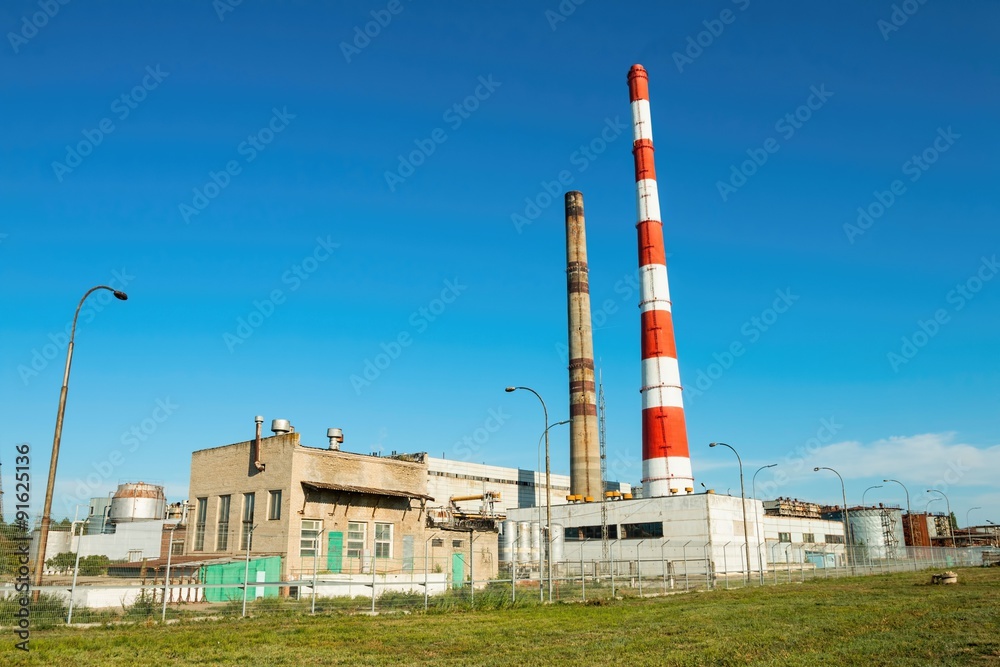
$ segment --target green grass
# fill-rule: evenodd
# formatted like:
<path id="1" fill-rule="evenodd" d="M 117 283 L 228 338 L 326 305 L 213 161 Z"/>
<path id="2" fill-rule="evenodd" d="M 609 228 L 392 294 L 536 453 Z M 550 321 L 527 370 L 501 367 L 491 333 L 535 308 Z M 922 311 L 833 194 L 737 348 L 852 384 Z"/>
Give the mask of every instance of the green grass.
<path id="1" fill-rule="evenodd" d="M 370 617 L 361 615 L 276 616 L 212 621 L 185 621 L 171 626 L 117 626 L 87 629 L 57 629 L 33 632 L 31 654 L 13 651 L 14 636 L 8 635 L 0 649 L 0 663 L 84 667 L 90 665 L 366 665 L 630 665 L 999 665 L 1000 657 L 1000 568 L 960 569 L 958 586 L 930 586 L 930 572 L 812 581 L 784 586 L 695 593 L 594 604 L 564 604 L 470 611 L 460 610 Z"/>

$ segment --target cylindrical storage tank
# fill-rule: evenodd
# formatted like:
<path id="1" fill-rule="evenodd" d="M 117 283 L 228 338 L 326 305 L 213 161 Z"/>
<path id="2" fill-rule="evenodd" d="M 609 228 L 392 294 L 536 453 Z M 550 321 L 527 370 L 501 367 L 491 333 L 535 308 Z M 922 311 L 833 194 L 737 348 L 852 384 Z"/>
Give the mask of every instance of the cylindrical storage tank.
<path id="1" fill-rule="evenodd" d="M 551 527 L 551 559 L 553 564 L 558 564 L 563 562 L 565 558 L 564 554 L 565 540 L 565 527 L 559 524 L 553 524 Z"/>
<path id="2" fill-rule="evenodd" d="M 529 561 L 530 547 L 530 537 L 531 529 L 530 522 L 518 522 L 518 528 L 516 548 L 517 562 L 524 563 Z"/>
<path id="3" fill-rule="evenodd" d="M 499 552 L 498 557 L 500 562 L 510 562 L 515 560 L 514 547 L 517 535 L 517 523 L 512 520 L 504 520 L 501 526 L 501 533 L 499 541 Z"/>
<path id="4" fill-rule="evenodd" d="M 530 527 L 530 547 L 529 560 L 535 562 L 539 560 L 541 552 L 540 548 L 542 540 L 541 537 L 541 525 L 537 522 L 531 522 Z"/>
<path id="5" fill-rule="evenodd" d="M 109 508 L 111 504 L 111 498 L 107 497 L 91 498 L 90 503 L 89 514 L 85 528 L 85 534 L 90 535 L 97 534 L 101 534 L 107 531 L 110 527 L 107 519 Z"/>
<path id="6" fill-rule="evenodd" d="M 850 509 L 848 516 L 852 536 L 855 546 L 864 548 L 869 558 L 881 559 L 897 557 L 898 550 L 904 546 L 904 539 L 902 529 L 902 510 L 895 508 Z"/>
<path id="7" fill-rule="evenodd" d="M 111 501 L 109 520 L 113 523 L 123 523 L 139 521 L 164 519 L 166 502 L 163 486 L 140 482 L 120 484 Z"/>

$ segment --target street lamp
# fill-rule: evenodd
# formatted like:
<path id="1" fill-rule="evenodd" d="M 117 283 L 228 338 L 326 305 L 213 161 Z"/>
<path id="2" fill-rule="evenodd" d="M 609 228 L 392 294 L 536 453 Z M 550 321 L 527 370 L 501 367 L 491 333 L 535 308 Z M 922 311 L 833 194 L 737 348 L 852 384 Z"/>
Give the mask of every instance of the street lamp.
<path id="1" fill-rule="evenodd" d="M 755 481 L 758 473 L 765 469 L 776 467 L 779 464 L 771 464 L 760 467 L 754 474 L 752 478 L 752 493 L 754 501 L 755 519 L 755 530 L 758 535 L 758 564 L 760 581 L 762 586 L 764 577 L 761 550 L 761 545 L 762 537 L 760 528 L 756 502 Z"/>
<path id="2" fill-rule="evenodd" d="M 547 440 L 548 430 L 556 426 L 570 423 L 570 420 L 564 420 L 552 424 L 547 427 L 545 433 L 540 437 L 538 446 L 536 449 L 536 463 L 540 457 L 540 451 L 543 440 Z M 552 569 L 551 556 L 549 556 L 547 562 L 548 580 L 551 585 Z M 551 498 L 549 491 L 548 477 L 546 478 L 547 496 L 547 502 L 550 506 Z M 541 507 L 539 504 L 539 524 L 541 524 Z M 550 584 L 549 591 L 550 602 L 552 590 Z M 547 530 L 551 530 L 551 522 L 547 528 Z M 540 561 L 540 578 L 542 574 Z M 548 463 L 548 456 L 545 461 Z M 540 586 L 540 596 L 541 594 L 541 584 Z"/>
<path id="3" fill-rule="evenodd" d="M 873 489 L 883 488 L 883 486 L 881 485 L 877 485 L 869 487 L 863 492 L 862 501 L 862 508 L 866 508 L 865 501 L 865 497 L 868 491 L 872 490 Z"/>
<path id="4" fill-rule="evenodd" d="M 952 525 L 952 514 L 950 508 L 950 502 L 947 496 L 942 491 L 935 489 L 928 489 L 926 493 L 938 493 L 945 499 L 948 514 L 947 519 L 947 523 L 949 531 L 949 536 L 952 546 L 955 547 L 955 543 Z"/>
<path id="5" fill-rule="evenodd" d="M 546 521 L 548 526 L 551 526 L 551 495 L 550 472 L 550 453 L 548 433 L 549 427 L 547 408 L 544 401 L 538 392 L 528 387 L 520 386 L 509 386 L 504 389 L 508 393 L 521 389 L 529 391 L 536 396 L 542 405 L 545 423 L 545 429 L 544 433 L 546 457 Z M 547 558 L 550 558 L 549 553 L 551 549 L 551 534 L 546 536 L 547 548 Z M 550 602 L 552 597 L 552 583 L 550 575 L 549 582 L 549 596 Z M 551 562 L 549 559 L 549 564 L 551 567 Z"/>
<path id="6" fill-rule="evenodd" d="M 972 510 L 978 510 L 983 508 L 981 507 L 972 507 L 967 510 L 967 517 L 966 524 L 967 528 L 968 543 L 971 548 L 972 545 L 972 534 L 969 516 Z"/>
<path id="7" fill-rule="evenodd" d="M 884 479 L 883 483 L 893 482 L 903 487 L 906 498 L 907 513 L 907 517 L 910 530 L 910 536 L 911 546 L 915 546 L 916 537 L 913 531 L 912 514 L 910 507 L 910 501 L 907 488 L 900 481 L 893 479 Z"/>
<path id="8" fill-rule="evenodd" d="M 63 381 L 61 389 L 53 442 L 52 452 L 39 532 L 39 540 L 35 568 L 33 587 L 37 596 L 39 587 L 41 586 L 50 521 L 51 506 L 66 402 L 74 344 L 75 332 L 78 317 L 84 301 L 94 292 L 98 290 L 108 290 L 118 299 L 124 301 L 128 299 L 127 295 L 123 292 L 104 285 L 100 285 L 92 288 L 83 295 L 75 311 L 67 351 Z"/>
<path id="9" fill-rule="evenodd" d="M 852 543 L 848 513 L 846 495 L 846 490 L 842 476 L 835 469 L 828 467 L 814 467 L 814 471 L 825 470 L 829 470 L 835 473 L 840 480 L 842 488 L 843 506 L 843 512 L 845 528 L 845 539 L 848 549 L 848 553 L 850 553 L 849 549 Z"/>
<path id="10" fill-rule="evenodd" d="M 747 569 L 745 577 L 749 584 L 749 572 L 751 565 L 747 524 L 746 518 L 744 480 L 742 462 L 738 452 L 731 446 L 725 443 L 718 442 L 714 442 L 709 444 L 710 449 L 720 445 L 728 448 L 733 451 L 737 458 L 739 466 L 741 489 L 741 506 L 743 514 L 743 524 L 745 539 L 746 569 Z"/>

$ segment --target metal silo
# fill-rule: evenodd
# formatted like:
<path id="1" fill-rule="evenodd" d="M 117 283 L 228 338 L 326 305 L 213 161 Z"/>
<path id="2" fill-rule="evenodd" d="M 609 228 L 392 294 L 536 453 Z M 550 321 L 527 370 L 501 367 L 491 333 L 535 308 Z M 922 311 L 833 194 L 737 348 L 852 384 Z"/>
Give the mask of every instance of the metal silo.
<path id="1" fill-rule="evenodd" d="M 514 552 L 515 543 L 517 538 L 517 522 L 510 520 L 506 520 L 502 522 L 498 557 L 500 562 L 510 562 L 515 560 L 516 556 Z"/>
<path id="2" fill-rule="evenodd" d="M 559 564 L 563 562 L 565 558 L 564 552 L 565 542 L 565 527 L 559 524 L 553 524 L 551 527 L 552 542 L 551 547 L 551 560 L 553 564 Z"/>
<path id="3" fill-rule="evenodd" d="M 864 548 L 869 559 L 890 559 L 898 557 L 904 544 L 904 540 L 902 524 L 902 511 L 897 508 L 880 507 L 882 508 L 871 508 L 851 509 L 848 516 L 852 535 L 856 546 Z"/>
<path id="4" fill-rule="evenodd" d="M 516 550 L 517 562 L 522 563 L 529 562 L 530 550 L 530 541 L 531 525 L 528 521 L 518 522 Z"/>
<path id="5" fill-rule="evenodd" d="M 113 523 L 122 523 L 163 519 L 165 514 L 166 501 L 163 486 L 138 482 L 120 484 L 112 499 L 109 514 L 109 520 Z"/>
<path id="6" fill-rule="evenodd" d="M 539 561 L 541 552 L 541 524 L 537 522 L 531 522 L 530 527 L 529 560 L 533 562 Z"/>

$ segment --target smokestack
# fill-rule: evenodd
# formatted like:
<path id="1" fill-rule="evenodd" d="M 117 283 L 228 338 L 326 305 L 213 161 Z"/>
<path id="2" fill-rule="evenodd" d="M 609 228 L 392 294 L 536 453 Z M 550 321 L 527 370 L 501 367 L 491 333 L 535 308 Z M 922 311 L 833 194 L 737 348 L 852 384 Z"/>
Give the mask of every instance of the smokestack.
<path id="1" fill-rule="evenodd" d="M 647 72 L 641 65 L 632 65 L 628 75 L 628 81 L 633 122 L 633 151 L 636 177 L 638 248 L 639 252 L 642 370 L 642 402 L 643 496 L 648 497 L 693 493 L 693 485 L 671 311 L 662 227 L 655 172 Z"/>
<path id="2" fill-rule="evenodd" d="M 583 197 L 579 191 L 566 192 L 565 200 L 567 263 L 570 427 L 570 495 L 579 495 L 588 500 L 599 499 L 603 494 L 598 433 L 592 330 Z"/>

